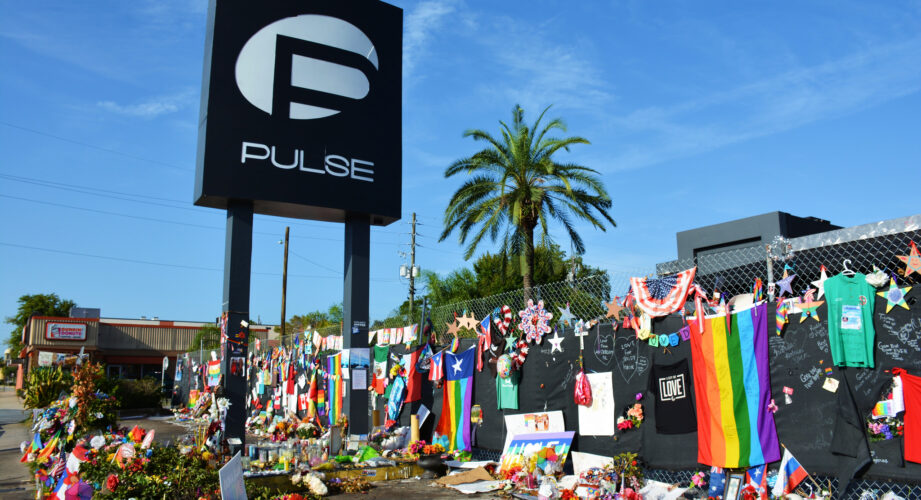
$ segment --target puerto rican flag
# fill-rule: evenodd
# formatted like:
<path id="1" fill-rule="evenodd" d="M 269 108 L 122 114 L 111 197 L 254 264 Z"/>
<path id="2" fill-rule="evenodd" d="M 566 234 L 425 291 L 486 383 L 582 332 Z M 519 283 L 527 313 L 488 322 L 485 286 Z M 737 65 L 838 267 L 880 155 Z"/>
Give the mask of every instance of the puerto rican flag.
<path id="1" fill-rule="evenodd" d="M 762 464 L 762 465 L 748 469 L 746 472 L 746 484 L 754 487 L 760 500 L 768 500 L 769 496 L 767 490 L 766 464 Z"/>
<path id="2" fill-rule="evenodd" d="M 442 350 L 432 356 L 431 363 L 431 367 L 429 373 L 429 381 L 438 381 L 444 378 L 444 350 Z"/>
<path id="3" fill-rule="evenodd" d="M 774 496 L 780 496 L 790 494 L 795 490 L 799 483 L 808 477 L 808 473 L 805 469 L 793 456 L 785 447 L 783 456 L 778 473 L 775 485 L 772 491 Z"/>

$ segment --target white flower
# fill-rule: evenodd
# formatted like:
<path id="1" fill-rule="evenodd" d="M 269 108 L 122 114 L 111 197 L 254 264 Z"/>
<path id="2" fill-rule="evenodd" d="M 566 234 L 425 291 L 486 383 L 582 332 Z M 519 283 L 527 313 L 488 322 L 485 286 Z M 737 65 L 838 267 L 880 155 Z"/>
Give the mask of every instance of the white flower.
<path id="1" fill-rule="evenodd" d="M 294 485 L 298 485 L 302 480 L 302 477 L 300 473 L 296 473 L 291 476 L 291 480 Z"/>
<path id="2" fill-rule="evenodd" d="M 92 448 L 97 449 L 105 445 L 105 438 L 101 435 L 96 435 L 98 436 L 94 436 L 90 441 L 90 444 Z"/>
<path id="3" fill-rule="evenodd" d="M 324 496 L 328 494 L 328 490 L 326 486 L 318 476 L 314 474 L 310 473 L 305 476 L 304 479 L 308 486 L 311 493 L 317 495 Z"/>

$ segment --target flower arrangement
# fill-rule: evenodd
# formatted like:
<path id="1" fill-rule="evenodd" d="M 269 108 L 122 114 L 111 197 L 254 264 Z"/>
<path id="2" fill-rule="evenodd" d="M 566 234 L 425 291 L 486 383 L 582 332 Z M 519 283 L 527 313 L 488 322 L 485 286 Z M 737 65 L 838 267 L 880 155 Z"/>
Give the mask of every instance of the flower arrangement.
<path id="1" fill-rule="evenodd" d="M 427 445 L 423 446 L 422 450 L 422 454 L 426 455 L 439 454 L 446 452 L 444 448 L 441 444 L 435 443 L 436 444 Z"/>
<path id="2" fill-rule="evenodd" d="M 641 403 L 636 403 L 633 405 L 628 407 L 625 411 L 624 415 L 617 418 L 617 429 L 624 431 L 631 429 L 640 427 L 644 419 L 643 407 Z"/>
<path id="3" fill-rule="evenodd" d="M 696 487 L 699 488 L 707 488 L 707 482 L 706 477 L 704 472 L 697 472 L 691 477 L 691 481 L 689 487 L 690 488 Z"/>
<path id="4" fill-rule="evenodd" d="M 427 444 L 423 439 L 418 441 L 412 441 L 407 449 L 408 453 L 412 455 L 418 455 Z"/>
<path id="5" fill-rule="evenodd" d="M 312 422 L 303 422 L 298 424 L 295 431 L 297 436 L 302 439 L 313 438 L 319 437 L 320 433 L 320 428 Z"/>
<path id="6" fill-rule="evenodd" d="M 298 473 L 293 474 L 291 478 L 292 483 L 296 486 L 303 486 L 307 487 L 311 494 L 315 495 L 324 496 L 328 494 L 328 488 L 323 482 L 322 478 L 318 473 L 312 472 L 307 472 L 302 474 Z"/>
<path id="7" fill-rule="evenodd" d="M 904 423 L 901 419 L 893 417 L 886 417 L 878 419 L 873 419 L 872 417 L 867 419 L 867 428 L 869 432 L 870 441 L 876 442 L 894 439 L 904 434 Z"/>
<path id="8" fill-rule="evenodd" d="M 638 491 L 643 487 L 643 471 L 638 459 L 638 454 L 634 453 L 625 452 L 614 457 L 613 469 L 621 479 L 622 485 L 626 488 L 631 488 Z"/>
<path id="9" fill-rule="evenodd" d="M 417 456 L 418 455 L 432 455 L 445 453 L 445 449 L 442 445 L 437 443 L 429 445 L 424 440 L 412 441 L 406 449 L 409 455 Z"/>

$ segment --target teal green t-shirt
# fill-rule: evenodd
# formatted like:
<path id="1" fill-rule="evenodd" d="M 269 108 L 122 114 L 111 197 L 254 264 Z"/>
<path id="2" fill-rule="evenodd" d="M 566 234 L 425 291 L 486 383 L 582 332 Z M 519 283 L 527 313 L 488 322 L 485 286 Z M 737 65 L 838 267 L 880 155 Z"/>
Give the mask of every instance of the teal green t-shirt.
<path id="1" fill-rule="evenodd" d="M 519 376 L 520 372 L 515 371 L 510 374 L 508 378 L 496 377 L 497 409 L 518 409 L 518 396 Z"/>
<path id="2" fill-rule="evenodd" d="M 855 273 L 854 277 L 840 274 L 826 280 L 824 284 L 825 297 L 827 302 L 830 345 L 834 364 L 839 366 L 874 368 L 875 331 L 873 325 L 873 318 L 875 302 L 875 289 L 867 283 L 865 274 Z"/>

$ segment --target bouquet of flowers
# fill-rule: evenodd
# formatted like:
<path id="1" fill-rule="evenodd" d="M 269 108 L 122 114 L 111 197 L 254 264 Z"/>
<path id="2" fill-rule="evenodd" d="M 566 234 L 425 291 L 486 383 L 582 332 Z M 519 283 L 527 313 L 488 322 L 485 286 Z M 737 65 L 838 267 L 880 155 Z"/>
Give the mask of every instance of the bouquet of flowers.
<path id="1" fill-rule="evenodd" d="M 702 488 L 706 488 L 707 482 L 704 472 L 696 472 L 691 478 L 691 482 L 688 488 L 695 488 L 693 487 Z"/>
<path id="2" fill-rule="evenodd" d="M 643 407 L 641 403 L 636 403 L 633 405 L 628 407 L 623 415 L 617 419 L 617 426 L 619 430 L 627 430 L 640 427 L 644 419 Z"/>
<path id="3" fill-rule="evenodd" d="M 904 424 L 901 419 L 893 417 L 886 417 L 878 419 L 873 419 L 872 417 L 867 419 L 867 426 L 869 433 L 870 440 L 874 442 L 889 440 L 904 435 Z"/>

